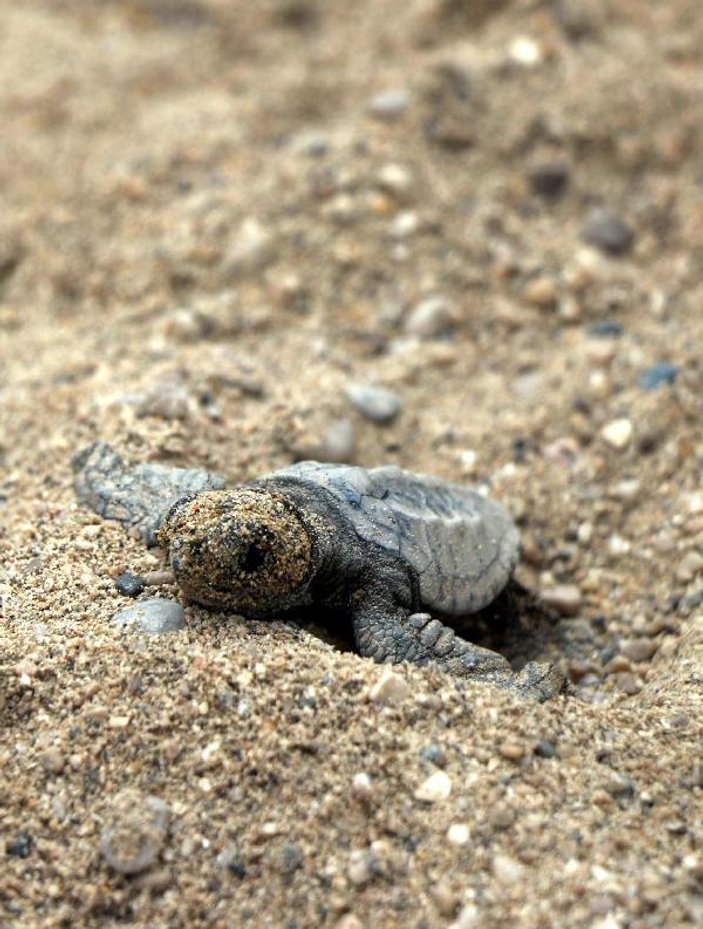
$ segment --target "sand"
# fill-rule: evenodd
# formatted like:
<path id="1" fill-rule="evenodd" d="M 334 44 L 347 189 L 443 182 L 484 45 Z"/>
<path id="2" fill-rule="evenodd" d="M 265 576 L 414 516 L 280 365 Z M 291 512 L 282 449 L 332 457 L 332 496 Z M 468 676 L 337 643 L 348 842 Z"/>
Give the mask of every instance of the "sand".
<path id="1" fill-rule="evenodd" d="M 450 0 L 302 2 L 4 0 L 0 5 L 0 187 L 0 611 L 0 914 L 3 927 L 382 927 L 666 929 L 703 922 L 703 493 L 701 98 L 703 29 L 696 1 L 461 4 Z M 94 440 L 110 440 L 128 459 L 209 468 L 240 482 L 307 456 L 374 465 L 389 463 L 482 487 L 507 505 L 522 529 L 523 554 L 517 578 L 545 604 L 543 623 L 526 614 L 517 629 L 476 628 L 475 637 L 518 663 L 534 657 L 560 662 L 572 681 L 570 693 L 540 706 L 424 668 L 383 669 L 343 646 L 320 622 L 257 621 L 185 604 L 186 629 L 158 637 L 118 629 L 111 619 L 131 602 L 114 585 L 125 570 L 147 577 L 146 597 L 178 598 L 156 551 L 78 504 L 70 459 Z M 349 399 L 353 385 L 388 388 L 401 406 L 382 423 Z"/>

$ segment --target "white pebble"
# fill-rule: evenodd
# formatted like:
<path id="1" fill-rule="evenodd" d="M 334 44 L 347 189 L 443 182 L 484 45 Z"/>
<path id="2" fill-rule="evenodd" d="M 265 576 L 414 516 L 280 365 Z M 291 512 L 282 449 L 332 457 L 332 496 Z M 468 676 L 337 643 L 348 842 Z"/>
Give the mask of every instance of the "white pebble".
<path id="1" fill-rule="evenodd" d="M 369 882 L 373 876 L 372 868 L 371 867 L 373 859 L 367 850 L 359 849 L 355 849 L 350 852 L 347 873 L 350 881 L 356 886 L 360 886 Z"/>
<path id="2" fill-rule="evenodd" d="M 617 534 L 613 534 L 608 541 L 608 552 L 613 556 L 620 556 L 629 553 L 631 546 L 629 541 Z"/>
<path id="3" fill-rule="evenodd" d="M 352 793 L 358 800 L 366 801 L 370 799 L 373 793 L 371 780 L 368 774 L 364 772 L 357 772 L 352 779 Z"/>
<path id="4" fill-rule="evenodd" d="M 368 109 L 370 114 L 378 119 L 390 121 L 397 119 L 408 108 L 410 101 L 409 93 L 402 89 L 396 89 L 378 93 L 371 98 L 368 104 Z"/>
<path id="5" fill-rule="evenodd" d="M 415 211 L 409 210 L 403 210 L 396 214 L 392 220 L 390 226 L 390 233 L 393 238 L 401 239 L 406 238 L 414 234 L 418 230 L 420 223 L 418 215 Z"/>
<path id="6" fill-rule="evenodd" d="M 406 321 L 405 328 L 408 333 L 423 338 L 433 338 L 447 332 L 458 319 L 454 305 L 444 297 L 438 296 L 433 296 L 424 299 L 413 308 Z"/>
<path id="7" fill-rule="evenodd" d="M 493 872 L 498 881 L 505 886 L 513 886 L 518 883 L 524 878 L 526 869 L 520 862 L 506 855 L 498 854 L 493 859 L 492 866 Z"/>
<path id="8" fill-rule="evenodd" d="M 620 418 L 610 422 L 603 427 L 601 434 L 606 443 L 616 450 L 624 450 L 631 442 L 634 430 L 633 423 L 628 419 L 624 418 Z"/>
<path id="9" fill-rule="evenodd" d="M 401 409 L 401 401 L 399 395 L 386 388 L 362 384 L 353 384 L 348 388 L 347 395 L 351 403 L 360 413 L 373 422 L 380 424 L 386 424 L 393 420 L 399 413 Z"/>
<path id="10" fill-rule="evenodd" d="M 454 823 L 449 826 L 447 833 L 447 840 L 451 845 L 462 846 L 468 844 L 470 837 L 470 831 L 466 823 Z"/>
<path id="11" fill-rule="evenodd" d="M 543 55 L 542 50 L 538 42 L 528 36 L 523 35 L 515 38 L 511 43 L 508 50 L 509 58 L 515 63 L 527 67 L 533 67 L 541 63 L 543 59 Z"/>
<path id="12" fill-rule="evenodd" d="M 703 514 L 703 492 L 694 492 L 686 496 L 686 507 L 690 515 L 699 515 Z"/>
<path id="13" fill-rule="evenodd" d="M 379 172 L 378 178 L 378 182 L 381 187 L 389 193 L 397 197 L 402 197 L 408 194 L 413 184 L 413 179 L 411 173 L 403 166 L 397 163 L 392 162 L 384 165 Z"/>
<path id="14" fill-rule="evenodd" d="M 250 217 L 244 221 L 226 256 L 225 261 L 229 273 L 234 276 L 252 274 L 262 270 L 275 258 L 275 250 L 272 236 L 257 219 Z"/>
<path id="15" fill-rule="evenodd" d="M 593 537 L 594 528 L 592 522 L 585 521 L 578 526 L 577 535 L 578 542 L 583 545 L 588 545 Z"/>
<path id="16" fill-rule="evenodd" d="M 452 788 L 452 783 L 448 775 L 443 770 L 437 770 L 424 781 L 417 789 L 414 794 L 416 799 L 427 803 L 434 803 L 445 800 L 450 796 Z"/>

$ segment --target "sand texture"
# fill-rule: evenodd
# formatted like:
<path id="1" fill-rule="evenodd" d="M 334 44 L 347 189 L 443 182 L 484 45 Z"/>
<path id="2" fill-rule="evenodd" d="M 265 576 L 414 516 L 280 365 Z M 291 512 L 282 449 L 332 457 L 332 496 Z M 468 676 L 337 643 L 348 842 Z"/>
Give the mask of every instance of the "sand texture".
<path id="1" fill-rule="evenodd" d="M 433 0 L 0 0 L 0 928 L 273 929 L 672 929 L 703 924 L 703 69 L 701 0 L 506 0 L 500 3 Z M 73 489 L 72 458 L 95 441 L 109 441 L 126 460 L 208 469 L 237 484 L 305 458 L 404 467 L 480 488 L 509 508 L 523 537 L 517 578 L 532 595 L 511 623 L 482 618 L 464 633 L 519 665 L 533 659 L 557 662 L 569 676 L 571 692 L 541 705 L 421 667 L 384 668 L 357 656 L 321 615 L 263 621 L 189 605 L 171 582 L 157 549 L 79 504 Z M 131 601 L 114 583 L 128 571 L 138 600 L 167 600 L 169 634 L 144 634 L 114 619 Z"/>

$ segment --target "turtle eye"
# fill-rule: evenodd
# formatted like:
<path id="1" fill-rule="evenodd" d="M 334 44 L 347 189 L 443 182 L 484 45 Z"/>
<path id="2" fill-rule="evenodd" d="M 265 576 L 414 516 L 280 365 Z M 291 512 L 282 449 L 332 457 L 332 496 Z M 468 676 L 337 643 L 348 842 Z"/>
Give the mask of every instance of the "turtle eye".
<path id="1" fill-rule="evenodd" d="M 259 569 L 264 563 L 268 553 L 257 544 L 253 543 L 242 553 L 239 559 L 239 566 L 242 571 L 246 573 L 252 573 Z"/>

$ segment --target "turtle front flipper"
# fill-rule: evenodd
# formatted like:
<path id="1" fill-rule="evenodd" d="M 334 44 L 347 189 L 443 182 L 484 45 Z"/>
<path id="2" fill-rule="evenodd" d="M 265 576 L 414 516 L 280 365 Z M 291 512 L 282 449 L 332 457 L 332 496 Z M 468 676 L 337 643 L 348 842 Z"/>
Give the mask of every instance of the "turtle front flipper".
<path id="1" fill-rule="evenodd" d="M 117 520 L 129 528 L 136 529 L 148 545 L 156 545 L 155 532 L 162 514 L 177 500 L 186 495 L 222 488 L 225 482 L 221 476 L 199 469 L 183 469 L 155 463 L 132 464 L 125 462 L 113 447 L 105 442 L 96 442 L 75 456 L 72 463 L 75 474 L 74 486 L 79 500 L 104 518 Z"/>
<path id="2" fill-rule="evenodd" d="M 382 598 L 371 595 L 354 604 L 352 611 L 352 620 L 356 644 L 362 656 L 371 658 L 380 663 L 399 663 L 407 661 L 419 665 L 432 664 L 456 676 L 470 680 L 488 682 L 541 702 L 561 692 L 564 684 L 563 674 L 551 666 L 532 663 L 518 673 L 514 672 L 505 658 L 497 653 L 477 646 L 457 636 L 452 629 L 425 613 L 413 613 Z"/>

